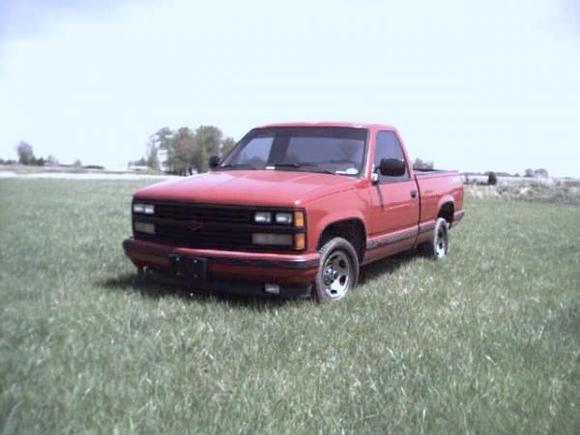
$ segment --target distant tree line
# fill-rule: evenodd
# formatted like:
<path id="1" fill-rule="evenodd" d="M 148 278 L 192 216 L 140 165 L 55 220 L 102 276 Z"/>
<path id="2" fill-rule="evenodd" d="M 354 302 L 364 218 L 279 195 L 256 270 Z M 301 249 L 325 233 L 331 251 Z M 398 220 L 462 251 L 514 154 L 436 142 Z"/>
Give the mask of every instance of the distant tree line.
<path id="1" fill-rule="evenodd" d="M 530 177 L 547 178 L 549 175 L 547 170 L 543 168 L 539 168 L 534 170 L 530 168 L 529 168 L 525 170 L 525 177 Z"/>
<path id="2" fill-rule="evenodd" d="M 201 126 L 194 130 L 187 127 L 182 127 L 176 130 L 166 127 L 161 128 L 148 139 L 145 156 L 138 160 L 130 163 L 134 165 L 143 165 L 155 170 L 162 169 L 169 173 L 184 175 L 188 174 L 205 172 L 209 169 L 208 162 L 210 156 L 215 155 L 223 156 L 231 150 L 236 143 L 232 137 L 225 137 L 220 129 L 214 126 Z"/>
<path id="3" fill-rule="evenodd" d="M 236 142 L 233 138 L 224 136 L 223 132 L 216 126 L 201 126 L 194 130 L 188 127 L 182 127 L 176 130 L 164 126 L 148 138 L 145 156 L 135 161 L 129 162 L 130 165 L 148 167 L 154 170 L 163 170 L 169 173 L 185 175 L 195 172 L 199 173 L 208 171 L 208 158 L 213 155 L 224 156 L 235 146 Z M 46 158 L 35 156 L 32 145 L 25 141 L 20 141 L 16 147 L 18 162 L 23 165 L 38 166 L 52 166 L 83 167 L 81 161 L 77 159 L 72 165 L 61 165 L 55 156 L 49 154 Z M 469 182 L 469 175 L 488 175 L 487 184 L 496 185 L 499 177 L 520 177 L 519 172 L 514 175 L 508 173 L 489 171 L 484 173 L 465 172 L 466 182 Z M 549 177 L 548 171 L 544 168 L 533 169 L 529 168 L 524 171 L 524 177 L 545 178 Z M 434 169 L 434 161 L 427 161 L 417 157 L 412 164 L 415 169 Z M 0 164 L 15 164 L 17 161 L 0 159 Z M 84 167 L 90 169 L 103 169 L 103 166 L 92 165 Z"/>
<path id="4" fill-rule="evenodd" d="M 36 166 L 67 167 L 93 169 L 104 169 L 104 167 L 99 165 L 91 165 L 83 166 L 81 160 L 77 159 L 71 164 L 61 164 L 54 155 L 48 155 L 46 158 L 42 157 L 36 157 L 32 145 L 25 141 L 20 141 L 16 147 L 16 152 L 18 157 L 18 161 L 12 160 L 6 160 L 0 159 L 0 164 L 8 164 L 10 165 L 18 163 L 27 166 Z"/>
<path id="5" fill-rule="evenodd" d="M 413 168 L 418 170 L 433 169 L 434 169 L 434 162 L 432 161 L 424 161 L 420 158 L 416 158 L 413 163 Z"/>
<path id="6" fill-rule="evenodd" d="M 56 166 L 59 164 L 57 159 L 52 154 L 45 158 L 41 157 L 37 158 L 34 153 L 32 145 L 24 141 L 20 141 L 16 147 L 16 151 L 18 156 L 18 162 L 23 165 L 38 166 Z"/>
<path id="7" fill-rule="evenodd" d="M 490 185 L 498 185 L 498 177 L 520 177 L 519 173 L 513 174 L 514 175 L 504 172 L 500 172 L 488 171 L 484 173 L 463 172 L 466 184 L 477 184 L 481 185 L 485 184 Z M 530 169 L 526 169 L 524 173 L 524 177 L 531 178 L 548 178 L 549 174 L 547 170 L 543 168 L 541 168 L 534 170 Z M 487 176 L 487 183 L 483 182 L 477 178 L 483 175 Z M 471 175 L 473 178 L 469 178 Z"/>

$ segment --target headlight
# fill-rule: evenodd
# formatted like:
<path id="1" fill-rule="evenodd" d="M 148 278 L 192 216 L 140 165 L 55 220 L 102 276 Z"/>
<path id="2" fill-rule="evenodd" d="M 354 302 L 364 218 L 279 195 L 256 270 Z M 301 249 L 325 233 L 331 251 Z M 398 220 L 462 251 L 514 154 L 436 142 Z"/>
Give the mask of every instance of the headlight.
<path id="1" fill-rule="evenodd" d="M 292 246 L 293 246 L 293 239 L 292 235 L 288 234 L 275 234 L 257 233 L 253 233 L 252 236 L 252 244 L 265 245 Z"/>
<path id="2" fill-rule="evenodd" d="M 278 224 L 291 224 L 292 222 L 292 213 L 276 213 L 275 216 L 275 222 Z"/>
<path id="3" fill-rule="evenodd" d="M 133 212 L 137 214 L 144 214 L 153 215 L 154 213 L 154 205 L 151 204 L 135 203 L 133 205 Z"/>
<path id="4" fill-rule="evenodd" d="M 254 213 L 254 222 L 262 224 L 269 224 L 271 223 L 279 225 L 293 225 L 300 228 L 304 227 L 304 211 L 286 212 L 277 212 L 263 211 L 259 211 Z"/>
<path id="5" fill-rule="evenodd" d="M 135 221 L 134 226 L 135 231 L 144 233 L 149 234 L 155 234 L 155 225 L 150 223 L 140 222 L 136 222 Z"/>
<path id="6" fill-rule="evenodd" d="M 272 218 L 272 214 L 269 212 L 256 212 L 254 216 L 254 221 L 257 223 L 270 223 Z"/>

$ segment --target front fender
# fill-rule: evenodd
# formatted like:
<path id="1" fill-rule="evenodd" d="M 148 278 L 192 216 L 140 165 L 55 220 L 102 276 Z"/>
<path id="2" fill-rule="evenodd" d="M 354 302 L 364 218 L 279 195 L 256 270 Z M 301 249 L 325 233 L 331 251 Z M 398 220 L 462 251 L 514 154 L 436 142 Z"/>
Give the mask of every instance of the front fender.
<path id="1" fill-rule="evenodd" d="M 367 220 L 364 211 L 370 208 L 368 196 L 365 196 L 363 188 L 359 190 L 352 190 L 322 198 L 316 201 L 307 209 L 308 227 L 308 236 L 309 250 L 314 251 L 316 250 L 321 236 L 324 230 L 330 225 L 340 221 L 356 219 L 362 224 L 366 234 L 368 229 Z M 348 208 L 344 207 L 348 204 Z"/>

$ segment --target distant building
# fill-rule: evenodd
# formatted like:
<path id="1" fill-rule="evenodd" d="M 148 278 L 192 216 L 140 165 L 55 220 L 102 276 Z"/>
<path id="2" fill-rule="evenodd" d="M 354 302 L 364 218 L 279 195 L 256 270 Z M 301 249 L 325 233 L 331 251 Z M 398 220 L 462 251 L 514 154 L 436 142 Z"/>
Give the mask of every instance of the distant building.
<path id="1" fill-rule="evenodd" d="M 148 166 L 139 164 L 129 163 L 127 168 L 129 171 L 138 172 L 142 172 L 149 171 L 150 169 Z"/>

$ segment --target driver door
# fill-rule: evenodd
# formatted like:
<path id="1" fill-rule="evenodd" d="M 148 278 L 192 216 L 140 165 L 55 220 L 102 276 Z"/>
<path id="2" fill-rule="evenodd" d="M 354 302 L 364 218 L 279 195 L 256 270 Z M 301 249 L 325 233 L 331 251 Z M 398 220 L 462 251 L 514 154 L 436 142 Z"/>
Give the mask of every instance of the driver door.
<path id="1" fill-rule="evenodd" d="M 419 217 L 419 196 L 416 181 L 411 177 L 408 163 L 399 139 L 394 131 L 377 131 L 374 161 L 374 167 L 378 169 L 381 159 L 391 158 L 403 160 L 406 165 L 405 175 L 393 177 L 378 174 L 379 180 L 371 189 L 371 220 L 370 249 L 378 249 L 382 247 L 381 251 L 396 252 L 411 248 L 415 242 Z"/>

